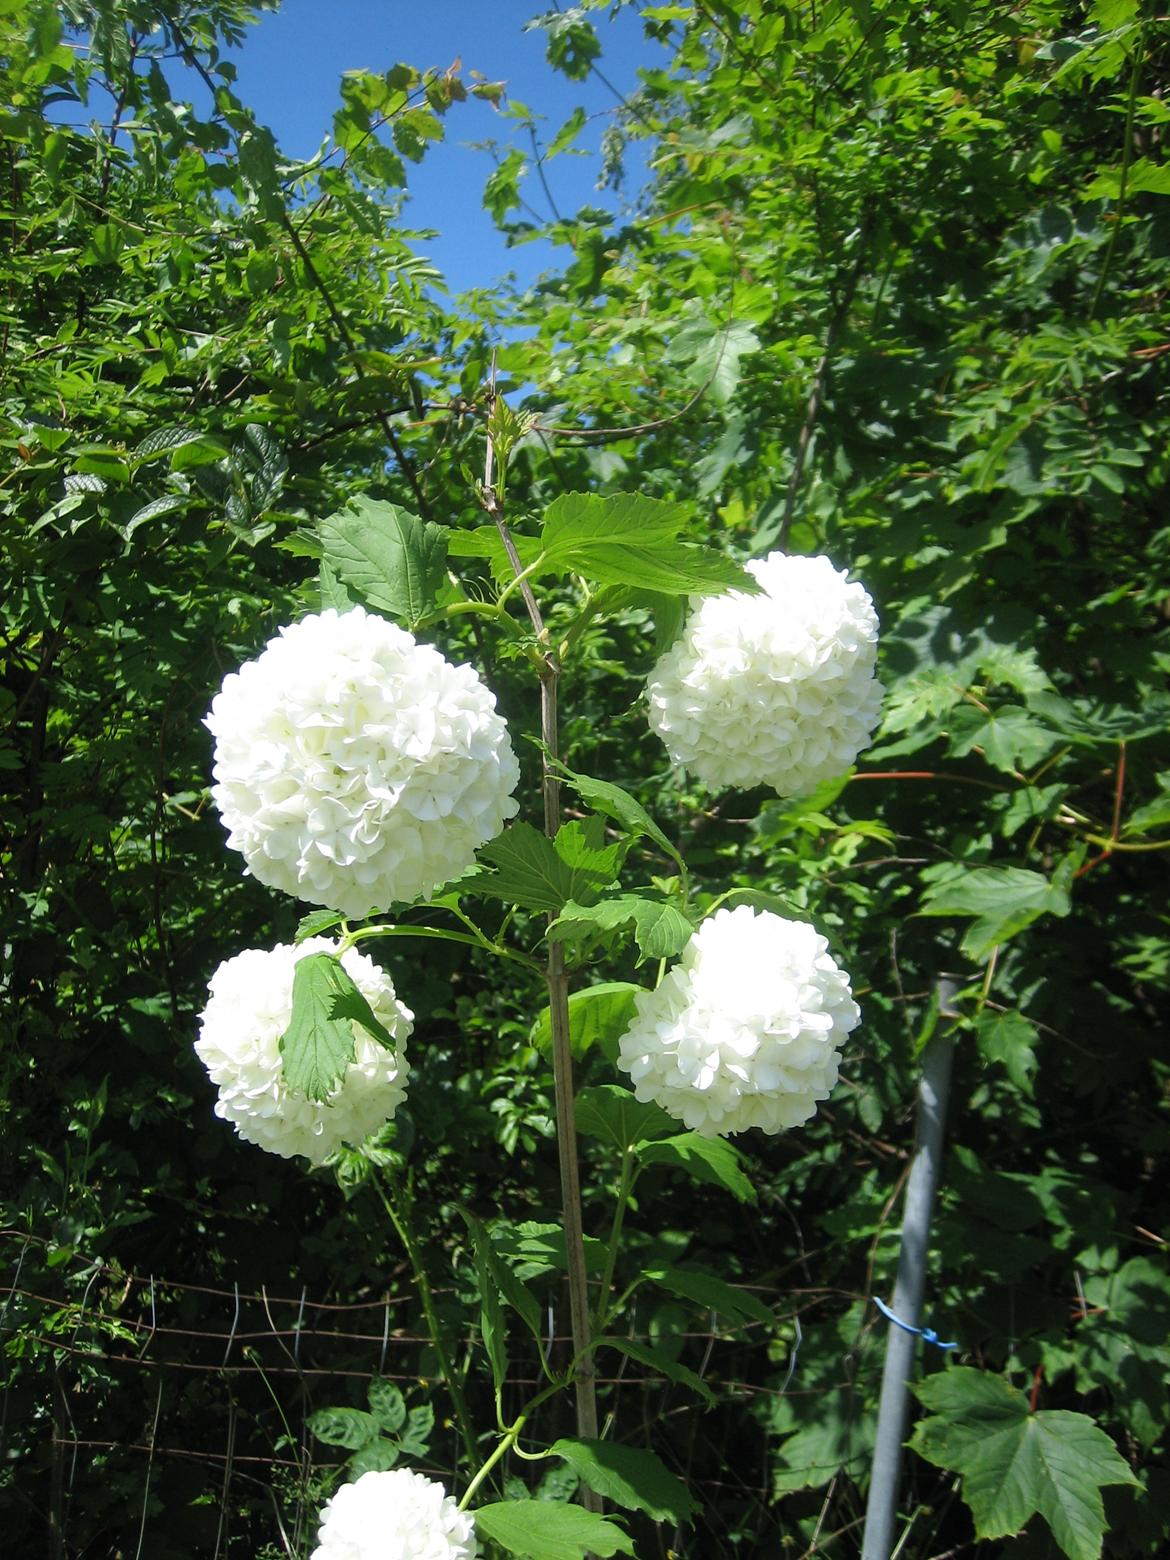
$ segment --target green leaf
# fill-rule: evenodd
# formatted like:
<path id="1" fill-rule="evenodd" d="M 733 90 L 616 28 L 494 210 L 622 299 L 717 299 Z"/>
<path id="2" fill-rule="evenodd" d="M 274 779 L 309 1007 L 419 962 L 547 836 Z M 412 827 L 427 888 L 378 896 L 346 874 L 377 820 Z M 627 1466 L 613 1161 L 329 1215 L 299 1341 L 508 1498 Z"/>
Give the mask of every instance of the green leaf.
<path id="1" fill-rule="evenodd" d="M 471 1231 L 480 1257 L 501 1295 L 522 1318 L 538 1342 L 542 1337 L 541 1313 L 539 1303 L 523 1282 L 514 1274 L 489 1237 L 482 1224 L 466 1210 L 460 1208 L 459 1212 Z"/>
<path id="2" fill-rule="evenodd" d="M 369 1004 L 336 958 L 328 952 L 310 954 L 298 960 L 294 971 L 292 1016 L 279 1044 L 285 1081 L 290 1091 L 318 1101 L 326 1100 L 342 1079 L 356 1052 L 353 1025 L 357 1024 L 393 1051 L 394 1039 L 375 1016 Z"/>
<path id="3" fill-rule="evenodd" d="M 668 356 L 674 361 L 687 363 L 686 378 L 693 386 L 707 386 L 707 392 L 717 404 L 724 404 L 731 399 L 739 384 L 741 357 L 760 350 L 760 343 L 752 326 L 744 321 L 732 321 L 725 327 L 701 313 L 672 328 Z"/>
<path id="4" fill-rule="evenodd" d="M 515 578 L 515 572 L 506 551 L 498 529 L 495 525 L 483 525 L 470 530 L 453 529 L 448 536 L 448 558 L 486 558 L 489 562 L 493 577 L 500 586 Z M 540 557 L 541 547 L 539 539 L 514 533 L 510 536 L 524 568 Z"/>
<path id="5" fill-rule="evenodd" d="M 871 1457 L 875 1427 L 873 1418 L 862 1411 L 854 1391 L 830 1391 L 820 1394 L 807 1411 L 812 1416 L 783 1442 L 772 1470 L 772 1491 L 775 1499 L 796 1490 L 824 1487 L 843 1469 L 857 1476 Z"/>
<path id="6" fill-rule="evenodd" d="M 674 1133 L 677 1123 L 656 1104 L 639 1102 L 631 1092 L 618 1085 L 606 1084 L 580 1089 L 575 1102 L 575 1117 L 578 1133 L 611 1143 L 621 1154 L 636 1143 L 669 1136 Z"/>
<path id="7" fill-rule="evenodd" d="M 771 1327 L 775 1321 L 773 1312 L 748 1291 L 734 1287 L 710 1274 L 671 1266 L 646 1270 L 645 1277 L 667 1291 L 716 1313 L 737 1327 L 749 1321 L 759 1322 Z"/>
<path id="8" fill-rule="evenodd" d="M 1074 743 L 1088 745 L 1115 744 L 1120 741 L 1130 742 L 1163 734 L 1170 725 L 1170 701 L 1163 692 L 1153 689 L 1138 689 L 1143 695 L 1138 708 L 1087 700 L 1069 701 L 1056 694 L 1042 691 L 1029 697 L 1028 705 L 1045 719 L 1059 735 Z"/>
<path id="9" fill-rule="evenodd" d="M 596 890 L 590 871 L 576 868 L 563 858 L 552 841 L 531 825 L 521 822 L 512 825 L 480 851 L 479 860 L 493 871 L 472 877 L 463 888 L 467 894 L 497 897 L 534 911 L 558 913 L 577 887 L 588 897 Z"/>
<path id="10" fill-rule="evenodd" d="M 655 499 L 638 494 L 613 494 L 604 496 L 590 493 L 571 492 L 559 496 L 548 505 L 540 538 L 542 550 L 550 563 L 561 566 L 566 558 L 590 546 L 624 542 L 633 537 L 641 544 L 651 546 L 674 543 L 693 512 L 688 504 Z"/>
<path id="11" fill-rule="evenodd" d="M 493 1231 L 493 1244 L 513 1265 L 518 1277 L 525 1279 L 541 1276 L 553 1270 L 567 1271 L 568 1265 L 565 1235 L 561 1225 L 525 1221 L 515 1226 L 497 1225 Z M 584 1236 L 584 1247 L 587 1271 L 601 1273 L 606 1265 L 607 1248 L 604 1242 L 592 1236 Z"/>
<path id="12" fill-rule="evenodd" d="M 173 447 L 170 454 L 170 466 L 173 471 L 179 472 L 202 466 L 212 465 L 229 457 L 231 452 L 223 441 L 211 435 L 199 434 L 193 438 L 185 439 Z"/>
<path id="13" fill-rule="evenodd" d="M 299 943 L 321 934 L 339 925 L 343 919 L 341 912 L 325 909 L 321 909 L 309 913 L 298 922 L 295 934 L 295 942 Z"/>
<path id="14" fill-rule="evenodd" d="M 561 1438 L 549 1450 L 564 1460 L 594 1492 L 628 1509 L 641 1511 L 656 1521 L 685 1522 L 699 1509 L 684 1485 L 653 1452 L 595 1439 Z"/>
<path id="15" fill-rule="evenodd" d="M 637 1158 L 642 1165 L 661 1164 L 684 1170 L 695 1179 L 720 1186 L 745 1203 L 754 1203 L 757 1199 L 756 1189 L 742 1168 L 742 1155 L 724 1138 L 709 1138 L 690 1132 L 666 1139 L 638 1145 Z"/>
<path id="16" fill-rule="evenodd" d="M 395 1384 L 380 1377 L 375 1377 L 369 1386 L 367 1395 L 370 1411 L 383 1431 L 391 1433 L 397 1432 L 405 1422 L 406 1406 L 401 1390 Z"/>
<path id="17" fill-rule="evenodd" d="M 512 1554 L 531 1560 L 583 1560 L 589 1553 L 605 1559 L 619 1553 L 633 1556 L 635 1552 L 630 1537 L 611 1521 L 576 1506 L 537 1500 L 495 1502 L 475 1510 L 475 1529 Z"/>
<path id="18" fill-rule="evenodd" d="M 1138 1482 L 1109 1437 L 1086 1416 L 1061 1410 L 1030 1413 L 1027 1398 L 997 1375 L 958 1365 L 928 1378 L 913 1389 L 932 1415 L 918 1423 L 910 1444 L 927 1462 L 962 1475 L 961 1494 L 973 1514 L 977 1539 L 991 1539 L 1019 1533 L 1036 1513 L 1042 1516 L 1069 1560 L 1098 1560 L 1106 1527 L 1100 1491 L 1103 1486 Z"/>
<path id="19" fill-rule="evenodd" d="M 962 949 L 974 960 L 985 958 L 993 946 L 1003 943 L 1046 913 L 1062 917 L 1070 912 L 1070 900 L 1067 885 L 1059 881 L 1059 871 L 1051 881 L 1041 874 L 1022 868 L 979 867 L 972 870 L 949 866 L 946 874 L 925 891 L 918 913 L 931 916 L 969 916 L 977 918 L 963 940 Z"/>
<path id="20" fill-rule="evenodd" d="M 434 1426 L 434 1410 L 431 1404 L 425 1402 L 412 1407 L 409 1411 L 405 1428 L 398 1435 L 398 1445 L 405 1454 L 422 1457 L 427 1454 L 430 1436 Z"/>
<path id="21" fill-rule="evenodd" d="M 950 754 L 960 758 L 979 748 L 989 764 L 1001 771 L 1010 773 L 1031 768 L 1047 755 L 1057 743 L 1058 737 L 1023 707 L 1007 706 L 991 712 L 966 704 L 956 710 L 950 721 Z"/>
<path id="22" fill-rule="evenodd" d="M 464 1210 L 459 1209 L 472 1234 L 473 1252 L 480 1297 L 480 1325 L 497 1395 L 503 1390 L 507 1372 L 506 1322 L 493 1266 L 494 1253 L 482 1227 L 474 1217 Z"/>
<path id="23" fill-rule="evenodd" d="M 622 894 L 589 906 L 571 901 L 564 904 L 557 920 L 550 926 L 548 936 L 554 940 L 568 940 L 584 929 L 595 928 L 602 932 L 611 932 L 621 927 L 632 926 L 640 955 L 638 962 L 673 957 L 685 948 L 694 931 L 692 923 L 674 903 L 633 894 Z"/>
<path id="24" fill-rule="evenodd" d="M 605 982 L 573 992 L 568 997 L 571 1048 L 575 1059 L 582 1059 L 595 1044 L 611 1063 L 615 1062 L 618 1042 L 633 1017 L 635 998 L 642 987 L 628 982 Z M 530 1034 L 531 1043 L 547 1055 L 551 1047 L 551 1028 L 550 1011 L 546 1006 L 532 1026 Z"/>
<path id="25" fill-rule="evenodd" d="M 546 161 L 571 147 L 578 138 L 587 122 L 584 108 L 578 106 L 567 121 L 559 129 L 551 142 L 545 155 Z"/>
<path id="26" fill-rule="evenodd" d="M 589 903 L 587 896 L 608 887 L 616 881 L 626 849 L 623 841 L 606 843 L 604 819 L 595 814 L 582 819 L 571 820 L 560 827 L 553 842 L 556 852 L 572 870 L 571 898 Z"/>
<path id="27" fill-rule="evenodd" d="M 547 510 L 541 540 L 545 566 L 551 570 L 577 572 L 603 585 L 630 586 L 671 595 L 713 594 L 734 587 L 753 594 L 761 588 L 752 575 L 723 554 L 677 541 L 688 514 L 687 506 L 629 494 L 599 495 L 572 493 L 556 498 Z"/>
<path id="28" fill-rule="evenodd" d="M 123 536 L 128 540 L 141 525 L 184 508 L 188 502 L 187 496 L 182 494 L 168 494 L 154 499 L 137 509 L 123 528 Z"/>
<path id="29" fill-rule="evenodd" d="M 1026 1094 L 1032 1094 L 1032 1077 L 1037 1065 L 1034 1049 L 1036 1032 L 1032 1024 L 1019 1012 L 993 1013 L 985 1010 L 976 1021 L 976 1037 L 980 1052 L 987 1060 L 1001 1063 L 1014 1084 Z"/>
<path id="30" fill-rule="evenodd" d="M 448 529 L 415 516 L 390 503 L 360 495 L 350 500 L 348 507 L 319 522 L 318 529 L 323 549 L 323 559 L 344 585 L 375 609 L 411 625 L 432 610 L 439 590 L 445 582 Z"/>
<path id="31" fill-rule="evenodd" d="M 563 780 L 575 790 L 589 806 L 618 823 L 632 835 L 648 837 L 667 855 L 677 863 L 684 877 L 687 870 L 682 857 L 647 811 L 631 794 L 612 782 L 601 780 L 579 774 L 558 763 L 556 767 Z"/>
<path id="32" fill-rule="evenodd" d="M 1135 809 L 1124 821 L 1122 832 L 1127 835 L 1140 834 L 1154 828 L 1170 825 L 1170 771 L 1162 771 L 1155 777 L 1161 794 L 1148 803 Z"/>
<path id="33" fill-rule="evenodd" d="M 362 1448 L 379 1437 L 380 1431 L 378 1421 L 370 1413 L 350 1408 L 327 1408 L 314 1413 L 308 1417 L 308 1427 L 316 1438 L 327 1444 L 355 1450 Z"/>
<path id="34" fill-rule="evenodd" d="M 153 460 L 185 444 L 198 441 L 203 437 L 202 431 L 194 427 L 175 426 L 156 429 L 141 440 L 131 453 L 132 463 L 140 464 Z M 221 453 L 227 453 L 225 448 Z"/>
<path id="35" fill-rule="evenodd" d="M 711 1405 L 716 1401 L 715 1395 L 698 1374 L 664 1353 L 634 1339 L 613 1337 L 598 1340 L 599 1346 L 603 1343 L 672 1381 L 695 1392 Z"/>
<path id="36" fill-rule="evenodd" d="M 369 1442 L 356 1451 L 346 1462 L 346 1471 L 351 1481 L 360 1478 L 364 1473 L 374 1471 L 387 1471 L 396 1465 L 403 1451 L 394 1441 L 380 1437 Z"/>

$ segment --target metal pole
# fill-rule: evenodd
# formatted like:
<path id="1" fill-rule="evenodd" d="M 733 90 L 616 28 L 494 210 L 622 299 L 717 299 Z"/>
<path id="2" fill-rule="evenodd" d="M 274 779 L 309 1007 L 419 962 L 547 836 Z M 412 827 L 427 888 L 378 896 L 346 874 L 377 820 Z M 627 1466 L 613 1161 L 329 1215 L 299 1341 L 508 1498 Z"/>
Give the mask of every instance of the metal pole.
<path id="1" fill-rule="evenodd" d="M 915 1149 L 906 1188 L 900 1250 L 892 1311 L 912 1328 L 920 1326 L 931 1215 L 940 1170 L 944 1124 L 953 1054 L 952 1025 L 932 1038 L 923 1053 L 923 1070 L 918 1091 Z M 890 1560 L 897 1514 L 899 1482 L 908 1411 L 908 1383 L 919 1338 L 893 1324 L 888 1331 L 861 1560 Z M 937 983 L 940 1017 L 952 1017 L 957 984 L 943 977 Z"/>

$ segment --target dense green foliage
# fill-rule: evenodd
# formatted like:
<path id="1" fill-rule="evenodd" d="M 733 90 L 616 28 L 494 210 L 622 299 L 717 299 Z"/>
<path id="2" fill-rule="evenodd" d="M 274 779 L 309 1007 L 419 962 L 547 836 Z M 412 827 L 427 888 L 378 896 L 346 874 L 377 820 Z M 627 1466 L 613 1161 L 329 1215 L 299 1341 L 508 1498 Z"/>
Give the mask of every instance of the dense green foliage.
<path id="1" fill-rule="evenodd" d="M 626 1365 L 604 1356 L 614 1440 L 645 1438 L 702 1505 L 695 1517 L 645 1507 L 631 1525 L 639 1555 L 856 1554 L 885 1329 L 869 1299 L 889 1292 L 919 1053 L 939 1024 L 938 981 L 959 985 L 956 1072 L 928 1293 L 928 1320 L 961 1345 L 958 1369 L 925 1350 L 902 1553 L 1044 1553 L 1158 1555 L 1169 1540 L 1166 1022 L 1169 786 L 1166 292 L 1170 277 L 1162 85 L 1170 53 L 1165 20 L 1137 0 L 916 5 L 907 0 L 638 5 L 663 54 L 608 132 L 606 178 L 618 181 L 624 144 L 645 141 L 653 177 L 636 210 L 550 215 L 568 263 L 524 293 L 442 302 L 397 218 L 402 179 L 475 83 L 400 67 L 345 78 L 332 157 L 293 166 L 237 99 L 224 51 L 260 8 L 240 3 L 0 4 L 4 229 L 0 332 L 4 833 L 4 1527 L 14 1554 L 155 1555 L 303 1553 L 328 1468 L 369 1455 L 450 1469 L 456 1437 L 423 1330 L 400 1242 L 356 1159 L 312 1178 L 231 1138 L 189 1046 L 210 970 L 236 949 L 291 939 L 298 912 L 236 873 L 207 800 L 209 744 L 199 723 L 222 676 L 319 597 L 318 557 L 335 555 L 360 494 L 455 528 L 448 554 L 486 602 L 509 576 L 484 537 L 476 492 L 491 353 L 536 420 L 510 458 L 506 504 L 525 562 L 565 492 L 636 492 L 687 505 L 688 535 L 740 561 L 778 546 L 827 554 L 866 582 L 883 616 L 884 729 L 853 777 L 801 801 L 705 792 L 669 770 L 638 705 L 643 679 L 681 615 L 663 593 L 625 596 L 571 552 L 560 562 L 611 592 L 590 617 L 581 578 L 547 589 L 547 620 L 574 635 L 562 689 L 565 758 L 577 775 L 618 781 L 646 806 L 650 828 L 620 815 L 634 881 L 666 899 L 682 853 L 700 906 L 733 889 L 811 917 L 832 939 L 865 1009 L 836 1095 L 809 1127 L 687 1162 L 642 1120 L 615 1138 L 605 1040 L 620 1028 L 655 927 L 575 976 L 599 993 L 578 1011 L 589 1233 L 605 1235 L 606 1187 L 637 1170 L 637 1198 L 615 1285 L 654 1272 L 629 1314 Z M 443 1322 L 474 1362 L 468 1390 L 489 1400 L 478 1330 L 485 1254 L 454 1208 L 476 1210 L 545 1302 L 556 1297 L 558 1197 L 539 980 L 450 943 L 411 943 L 382 954 L 417 1014 L 426 1075 L 389 1157 L 436 1275 Z M 402 1341 L 313 1343 L 307 1356 L 235 1340 L 230 1298 L 263 1293 L 347 1304 L 391 1301 Z M 516 595 L 513 633 L 496 642 L 467 614 L 432 630 L 453 655 L 477 661 L 516 733 L 538 729 Z M 543 201 L 523 113 L 484 200 L 521 243 Z M 604 50 L 604 4 L 542 19 L 568 96 Z M 515 894 L 515 832 L 484 854 Z M 584 119 L 550 128 L 547 182 Z M 1017 1450 L 1030 1471 L 1005 1502 L 999 1474 Z M 697 1372 L 719 1388 L 714 1406 L 684 1398 Z M 513 1327 L 512 1358 L 534 1364 L 527 1331 Z M 552 1500 L 573 1488 L 560 1467 L 542 1485 Z M 1076 1447 L 1076 1458 L 1044 1459 L 1045 1437 Z M 582 804 L 615 817 L 583 779 Z M 380 607 L 414 621 L 410 595 Z"/>

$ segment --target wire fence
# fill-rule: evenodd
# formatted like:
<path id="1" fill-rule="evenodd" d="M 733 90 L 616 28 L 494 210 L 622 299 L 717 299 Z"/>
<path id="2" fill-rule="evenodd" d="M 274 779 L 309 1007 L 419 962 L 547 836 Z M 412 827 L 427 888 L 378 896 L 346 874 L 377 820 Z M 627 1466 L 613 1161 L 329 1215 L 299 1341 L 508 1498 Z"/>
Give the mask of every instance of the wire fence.
<path id="1" fill-rule="evenodd" d="M 390 1275 L 396 1283 L 350 1300 L 313 1297 L 309 1287 L 197 1283 L 160 1274 L 128 1272 L 115 1263 L 74 1252 L 58 1265 L 41 1237 L 0 1229 L 0 1341 L 7 1357 L 0 1429 L 0 1468 L 28 1452 L 28 1411 L 10 1414 L 10 1398 L 23 1379 L 40 1382 L 40 1405 L 33 1412 L 49 1457 L 47 1493 L 31 1497 L 49 1533 L 50 1560 L 84 1552 L 70 1543 L 70 1522 L 88 1484 L 103 1474 L 130 1489 L 137 1473 L 137 1533 L 123 1533 L 107 1552 L 136 1560 L 153 1553 L 150 1526 L 161 1496 L 159 1469 L 170 1464 L 203 1470 L 204 1488 L 195 1499 L 218 1510 L 214 1536 L 187 1551 L 220 1560 L 247 1552 L 239 1507 L 268 1503 L 279 1545 L 269 1552 L 294 1560 L 304 1552 L 306 1523 L 347 1454 L 314 1438 L 307 1422 L 315 1409 L 364 1402 L 365 1385 L 378 1378 L 392 1382 L 417 1403 L 444 1389 L 426 1374 L 429 1339 L 410 1324 L 416 1301 L 405 1273 Z M 756 1322 L 730 1331 L 711 1315 L 709 1327 L 673 1330 L 670 1344 L 714 1380 L 724 1399 L 809 1395 L 825 1388 L 802 1388 L 797 1373 L 802 1314 L 830 1299 L 859 1299 L 841 1290 L 787 1289 L 778 1315 L 790 1328 L 787 1368 L 780 1386 L 762 1385 L 777 1368 L 760 1357 L 776 1337 Z M 605 1351 L 615 1369 L 598 1375 L 599 1385 L 645 1395 L 639 1413 L 660 1420 L 688 1412 L 686 1395 L 626 1357 Z M 518 1406 L 542 1383 L 537 1360 L 519 1351 L 507 1385 Z M 550 1358 L 570 1359 L 567 1306 L 548 1304 L 546 1344 Z M 766 1500 L 767 1472 L 738 1465 L 719 1476 L 746 1498 Z M 462 1367 L 476 1375 L 484 1346 L 471 1321 L 454 1342 Z M 448 1482 L 454 1469 L 412 1460 L 412 1465 Z M 769 1304 L 782 1298 L 759 1287 L 752 1291 Z M 629 1335 L 644 1344 L 655 1340 L 644 1328 Z M 439 1304 L 459 1299 L 454 1290 L 439 1290 Z M 87 1540 L 84 1555 L 100 1554 Z M 454 1436 L 437 1435 L 453 1449 Z"/>

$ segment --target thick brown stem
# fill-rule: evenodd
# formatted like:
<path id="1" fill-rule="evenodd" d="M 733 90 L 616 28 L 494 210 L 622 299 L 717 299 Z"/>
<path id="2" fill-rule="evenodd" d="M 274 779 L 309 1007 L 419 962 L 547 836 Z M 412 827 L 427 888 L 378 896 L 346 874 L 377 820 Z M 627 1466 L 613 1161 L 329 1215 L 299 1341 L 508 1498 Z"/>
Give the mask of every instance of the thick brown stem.
<path id="1" fill-rule="evenodd" d="M 598 1429 L 595 1380 L 592 1352 L 575 1119 L 567 977 L 562 944 L 550 940 L 545 974 L 549 997 L 556 1108 L 557 1133 L 570 1300 L 572 1344 L 576 1362 L 576 1409 L 578 1436 L 595 1440 Z M 545 833 L 554 838 L 560 823 L 560 785 L 553 765 L 557 756 L 557 667 L 550 656 L 541 678 L 542 737 L 544 744 L 543 790 Z M 586 1489 L 583 1502 L 591 1509 L 600 1509 L 600 1502 Z"/>
<path id="2" fill-rule="evenodd" d="M 594 1374 L 575 1123 L 572 1060 L 568 1006 L 568 984 L 562 945 L 550 940 L 545 973 L 550 1009 L 558 1150 L 569 1288 L 571 1329 L 575 1367 L 577 1432 L 581 1438 L 597 1438 L 598 1423 Z M 542 790 L 545 836 L 554 839 L 560 824 L 560 785 L 556 771 L 558 744 L 557 687 L 560 667 L 550 649 L 540 609 L 526 580 L 519 587 L 540 650 L 541 732 L 543 747 Z M 494 484 L 494 450 L 489 429 L 482 500 L 496 527 L 516 575 L 524 569 L 507 527 Z M 601 1510 L 601 1502 L 594 1492 L 583 1487 L 581 1498 L 587 1510 Z M 494 383 L 489 393 L 489 416 L 494 394 Z"/>

